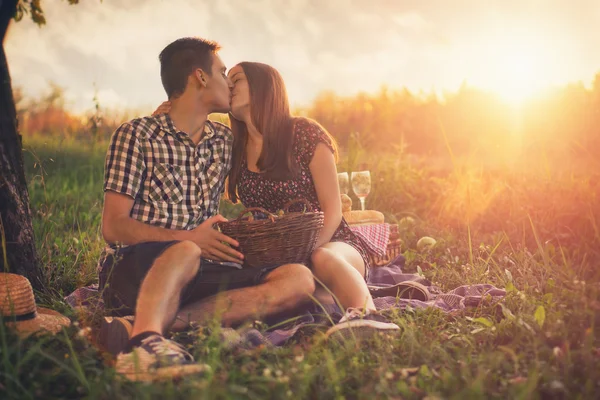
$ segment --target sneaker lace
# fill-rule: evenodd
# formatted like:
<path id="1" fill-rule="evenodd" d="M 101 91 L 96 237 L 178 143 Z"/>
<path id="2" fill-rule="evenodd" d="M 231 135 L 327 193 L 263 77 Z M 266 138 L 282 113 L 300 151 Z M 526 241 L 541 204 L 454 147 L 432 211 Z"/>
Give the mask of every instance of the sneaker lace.
<path id="1" fill-rule="evenodd" d="M 349 308 L 344 316 L 337 324 L 341 324 L 353 320 L 358 319 L 362 319 L 387 323 L 391 323 L 389 319 L 379 311 L 375 310 L 359 308 Z"/>
<path id="2" fill-rule="evenodd" d="M 176 342 L 160 337 L 158 341 L 156 336 L 154 337 L 150 337 L 142 341 L 143 344 L 148 346 L 151 348 L 152 352 L 161 357 L 170 358 L 175 359 L 181 361 L 189 361 L 194 360 L 190 353 L 186 351 L 184 347 Z"/>
<path id="3" fill-rule="evenodd" d="M 339 323 L 343 323 L 353 319 L 361 318 L 368 314 L 370 310 L 365 310 L 361 308 L 357 308 L 351 307 L 349 308 L 348 308 L 344 316 L 340 319 Z"/>

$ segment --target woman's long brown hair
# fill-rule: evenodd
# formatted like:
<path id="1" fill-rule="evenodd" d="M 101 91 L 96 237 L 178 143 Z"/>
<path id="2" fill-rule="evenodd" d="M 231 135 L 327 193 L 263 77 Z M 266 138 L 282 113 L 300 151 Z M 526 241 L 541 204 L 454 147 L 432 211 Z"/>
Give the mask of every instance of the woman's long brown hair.
<path id="1" fill-rule="evenodd" d="M 291 179 L 296 176 L 298 168 L 293 155 L 294 134 L 293 136 L 294 119 L 291 113 L 286 89 L 282 78 L 278 71 L 269 65 L 253 62 L 243 62 L 238 65 L 243 69 L 249 88 L 249 99 L 251 107 L 251 116 L 253 124 L 263 137 L 263 144 L 261 154 L 256 165 L 267 179 L 282 180 Z M 234 204 L 238 199 L 237 188 L 245 156 L 245 151 L 248 139 L 248 132 L 245 123 L 237 120 L 230 115 L 231 127 L 234 136 L 232 168 L 229 175 L 227 189 L 227 195 Z"/>

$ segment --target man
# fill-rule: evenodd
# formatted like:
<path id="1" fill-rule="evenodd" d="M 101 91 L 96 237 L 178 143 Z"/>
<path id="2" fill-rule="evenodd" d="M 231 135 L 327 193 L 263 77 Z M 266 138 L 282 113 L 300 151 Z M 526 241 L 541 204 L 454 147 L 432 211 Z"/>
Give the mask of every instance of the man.
<path id="1" fill-rule="evenodd" d="M 113 136 L 106 156 L 102 229 L 103 237 L 110 245 L 101 258 L 100 286 L 108 311 L 115 316 L 135 315 L 132 328 L 127 319 L 117 318 L 103 328 L 108 344 L 123 331 L 131 332 L 129 341 L 117 358 L 116 370 L 133 379 L 151 379 L 155 377 L 198 372 L 192 356 L 177 344 L 162 337 L 168 329 L 180 330 L 194 323 L 207 322 L 217 310 L 224 325 L 236 324 L 253 317 L 266 316 L 286 311 L 309 299 L 314 290 L 314 281 L 310 270 L 299 263 L 261 269 L 238 269 L 223 265 L 222 262 L 241 262 L 243 255 L 236 251 L 237 242 L 213 229 L 213 225 L 226 219 L 217 214 L 225 179 L 231 166 L 232 134 L 227 126 L 207 120 L 210 113 L 229 112 L 232 82 L 227 78 L 225 66 L 218 55 L 219 44 L 197 38 L 182 38 L 168 45 L 159 55 L 162 82 L 171 104 L 170 113 L 132 120 L 119 127 Z M 218 290 L 228 290 L 217 299 Z"/>

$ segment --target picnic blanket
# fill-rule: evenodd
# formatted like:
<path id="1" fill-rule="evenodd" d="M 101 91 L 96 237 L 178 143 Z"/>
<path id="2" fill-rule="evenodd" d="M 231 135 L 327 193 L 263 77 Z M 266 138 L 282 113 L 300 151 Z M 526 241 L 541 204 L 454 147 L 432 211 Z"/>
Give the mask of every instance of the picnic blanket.
<path id="1" fill-rule="evenodd" d="M 402 271 L 405 261 L 404 256 L 400 255 L 388 265 L 371 269 L 368 285 L 374 287 L 385 287 L 392 286 L 405 281 L 414 281 L 427 286 L 431 295 L 431 300 L 425 301 L 392 297 L 384 297 L 374 298 L 375 307 L 379 310 L 387 310 L 392 309 L 405 310 L 409 307 L 413 309 L 435 308 L 448 313 L 460 310 L 470 306 L 478 306 L 485 298 L 495 301 L 500 301 L 506 294 L 505 290 L 497 288 L 488 284 L 464 285 L 445 293 L 438 287 L 433 285 L 426 279 L 417 274 L 407 274 Z M 344 314 L 337 305 L 318 305 L 314 304 L 299 312 L 293 320 L 288 317 L 279 321 L 268 321 L 268 325 L 277 327 L 270 329 L 264 329 L 251 327 L 236 331 L 229 329 L 224 329 L 224 338 L 232 347 L 249 348 L 261 345 L 268 346 L 280 346 L 296 335 L 299 330 L 308 326 L 321 326 L 326 327 L 338 322 Z M 65 301 L 71 306 L 94 313 L 103 311 L 103 303 L 96 284 L 91 286 L 79 288 L 69 295 L 65 297 Z"/>

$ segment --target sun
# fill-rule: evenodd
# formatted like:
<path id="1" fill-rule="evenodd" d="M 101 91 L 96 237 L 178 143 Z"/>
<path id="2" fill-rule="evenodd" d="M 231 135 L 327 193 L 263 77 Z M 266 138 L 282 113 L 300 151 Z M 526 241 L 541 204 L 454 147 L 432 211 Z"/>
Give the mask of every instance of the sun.
<path id="1" fill-rule="evenodd" d="M 513 104 L 520 104 L 535 94 L 543 85 L 536 73 L 538 69 L 534 57 L 527 54 L 516 54 L 507 54 L 504 59 L 500 59 L 498 63 L 498 68 L 490 80 L 491 89 L 500 95 L 506 101 Z"/>
<path id="2" fill-rule="evenodd" d="M 523 38 L 514 38 L 509 41 L 506 37 L 501 41 L 488 43 L 487 50 L 484 54 L 480 54 L 478 62 L 480 69 L 476 85 L 494 92 L 508 103 L 517 106 L 536 95 L 541 90 L 549 84 L 549 78 L 553 64 L 547 48 L 542 45 L 527 41 Z"/>

